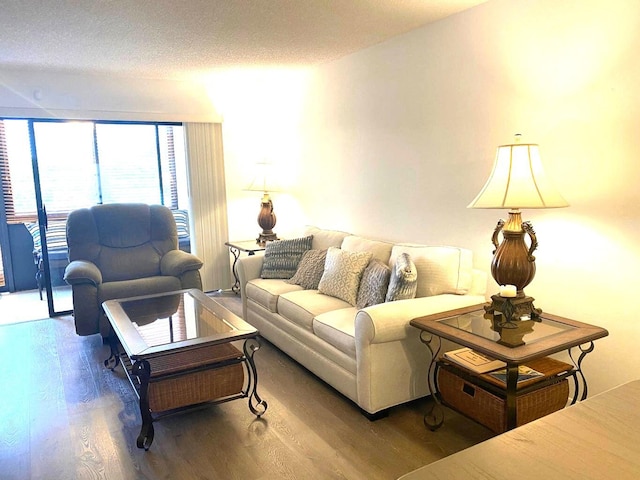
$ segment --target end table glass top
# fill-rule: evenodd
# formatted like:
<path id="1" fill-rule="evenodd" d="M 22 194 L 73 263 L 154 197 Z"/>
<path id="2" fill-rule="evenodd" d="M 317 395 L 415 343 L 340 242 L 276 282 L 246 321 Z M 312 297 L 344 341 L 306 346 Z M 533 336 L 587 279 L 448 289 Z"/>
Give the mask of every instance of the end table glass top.
<path id="1" fill-rule="evenodd" d="M 538 318 L 505 322 L 501 315 L 488 314 L 481 310 L 459 315 L 438 320 L 438 322 L 506 346 L 516 346 L 533 343 L 576 328 L 571 325 L 543 317 Z"/>

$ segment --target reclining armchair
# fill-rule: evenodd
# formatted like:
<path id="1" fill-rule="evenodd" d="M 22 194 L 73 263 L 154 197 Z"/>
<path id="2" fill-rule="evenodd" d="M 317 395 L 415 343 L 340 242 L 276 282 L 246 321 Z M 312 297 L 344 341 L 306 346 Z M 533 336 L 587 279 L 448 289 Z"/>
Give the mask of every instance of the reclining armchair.
<path id="1" fill-rule="evenodd" d="M 169 208 L 159 205 L 150 205 L 135 203 L 98 205 L 73 211 L 68 215 L 66 231 L 69 260 L 64 276 L 65 281 L 72 286 L 74 322 L 77 334 L 82 336 L 99 333 L 106 338 L 111 327 L 100 305 L 107 300 L 174 291 L 192 288 L 202 289 L 200 271 L 203 262 L 193 255 L 178 249 L 178 238 L 175 220 Z"/>

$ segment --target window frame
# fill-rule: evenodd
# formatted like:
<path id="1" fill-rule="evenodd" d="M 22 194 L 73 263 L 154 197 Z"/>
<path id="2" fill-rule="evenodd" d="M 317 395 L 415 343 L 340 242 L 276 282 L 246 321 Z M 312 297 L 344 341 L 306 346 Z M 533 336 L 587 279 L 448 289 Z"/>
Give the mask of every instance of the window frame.
<path id="1" fill-rule="evenodd" d="M 166 173 L 163 169 L 160 127 L 184 127 L 183 122 L 174 122 L 106 120 L 48 119 L 34 118 L 0 117 L 0 182 L 1 192 L 4 203 L 5 223 L 24 223 L 37 221 L 39 212 L 15 212 L 13 188 L 11 181 L 10 164 L 4 125 L 4 120 L 15 121 L 13 120 L 25 121 L 31 126 L 35 123 L 55 123 L 84 122 L 93 124 L 94 161 L 98 172 L 97 179 L 99 204 L 102 203 L 101 182 L 99 167 L 99 156 L 96 132 L 96 127 L 101 124 L 116 125 L 146 125 L 155 127 L 155 140 L 158 180 L 158 189 L 161 203 L 172 209 L 179 209 L 176 170 L 175 130 L 171 129 L 167 131 L 167 149 L 169 168 L 169 189 L 170 195 L 167 199 L 165 189 Z M 65 219 L 70 211 L 54 211 L 47 214 L 49 219 Z M 29 140 L 33 157 L 33 129 L 29 128 Z"/>

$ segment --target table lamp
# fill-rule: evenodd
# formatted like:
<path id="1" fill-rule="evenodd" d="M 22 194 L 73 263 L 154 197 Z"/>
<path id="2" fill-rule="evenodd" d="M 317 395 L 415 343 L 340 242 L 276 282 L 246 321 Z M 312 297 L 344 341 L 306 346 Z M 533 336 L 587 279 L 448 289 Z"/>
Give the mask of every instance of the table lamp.
<path id="1" fill-rule="evenodd" d="M 501 287 L 501 295 L 492 296 L 493 303 L 485 309 L 489 312 L 495 310 L 501 311 L 505 298 L 510 298 L 514 319 L 538 317 L 541 311 L 533 306 L 533 298 L 524 295 L 524 288 L 533 280 L 536 270 L 534 252 L 538 245 L 537 239 L 531 223 L 522 221 L 520 208 L 556 208 L 569 206 L 567 202 L 555 188 L 545 174 L 541 160 L 538 145 L 520 143 L 520 135 L 516 135 L 516 143 L 498 146 L 492 173 L 487 182 L 468 208 L 509 208 L 509 217 L 507 221 L 500 219 L 491 237 L 495 250 L 491 265 L 492 276 Z M 530 247 L 526 245 L 524 237 L 526 232 L 530 238 Z M 497 242 L 501 231 L 503 238 L 502 243 Z M 511 290 L 515 285 L 515 293 Z"/>
<path id="2" fill-rule="evenodd" d="M 272 164 L 265 162 L 258 162 L 256 165 L 256 174 L 253 180 L 245 190 L 263 192 L 260 211 L 258 217 L 258 223 L 262 230 L 255 242 L 263 247 L 267 241 L 278 240 L 277 236 L 273 231 L 276 221 L 276 216 L 273 210 L 273 203 L 270 197 L 270 192 L 278 191 L 275 186 L 274 175 Z"/>

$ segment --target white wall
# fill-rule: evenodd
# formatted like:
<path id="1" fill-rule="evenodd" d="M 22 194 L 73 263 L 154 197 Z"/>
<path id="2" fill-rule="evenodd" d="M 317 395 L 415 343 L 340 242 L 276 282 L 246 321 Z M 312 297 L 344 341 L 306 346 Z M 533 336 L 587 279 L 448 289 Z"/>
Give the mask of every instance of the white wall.
<path id="1" fill-rule="evenodd" d="M 490 236 L 498 218 L 506 216 L 506 211 L 466 209 L 489 175 L 497 145 L 511 142 L 515 133 L 523 133 L 524 140 L 540 144 L 546 170 L 572 206 L 563 210 L 523 211 L 523 217 L 532 221 L 541 244 L 536 254 L 538 274 L 527 290 L 542 310 L 606 327 L 611 336 L 598 342 L 584 363 L 592 394 L 638 376 L 633 366 L 640 364 L 640 320 L 635 318 L 633 298 L 638 290 L 640 214 L 639 190 L 634 182 L 640 177 L 640 62 L 636 61 L 640 45 L 640 2 L 589 0 L 496 0 L 316 69 L 302 112 L 300 199 L 305 216 L 311 223 L 383 239 L 460 245 L 474 250 L 476 266 L 488 271 L 492 252 Z M 492 280 L 488 293 L 497 291 Z"/>

